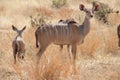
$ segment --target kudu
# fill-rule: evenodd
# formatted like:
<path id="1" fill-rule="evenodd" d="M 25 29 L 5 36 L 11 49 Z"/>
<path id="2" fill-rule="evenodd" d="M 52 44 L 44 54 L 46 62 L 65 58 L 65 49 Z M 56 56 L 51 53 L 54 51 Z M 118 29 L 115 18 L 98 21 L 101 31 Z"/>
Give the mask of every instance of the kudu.
<path id="1" fill-rule="evenodd" d="M 82 3 L 79 7 L 82 12 L 83 10 L 86 14 L 85 18 L 82 25 L 78 25 L 80 24 L 73 22 L 75 21 L 71 21 L 67 24 L 61 25 L 47 25 L 40 27 L 37 29 L 35 34 L 36 40 L 36 45 L 38 48 L 38 43 L 40 44 L 40 48 L 37 54 L 37 64 L 38 64 L 41 57 L 44 52 L 48 46 L 52 43 L 59 45 L 69 45 L 67 44 L 71 45 L 71 49 L 72 55 L 73 56 L 72 63 L 75 64 L 76 55 L 77 45 L 78 43 L 82 42 L 88 33 L 89 33 L 90 29 L 90 19 L 93 17 L 94 11 L 98 11 L 98 7 L 99 7 L 97 4 L 92 7 L 94 8 L 90 9 L 85 8 L 85 7 Z"/>
<path id="2" fill-rule="evenodd" d="M 117 28 L 117 33 L 119 41 L 118 40 L 118 45 L 120 48 L 120 23 Z"/>
<path id="3" fill-rule="evenodd" d="M 17 36 L 15 38 L 12 43 L 13 53 L 14 59 L 14 63 L 16 63 L 16 56 L 17 54 L 17 58 L 20 59 L 24 59 L 25 53 L 25 44 L 23 39 L 22 36 L 23 31 L 26 29 L 26 25 L 23 29 L 19 30 L 13 25 L 12 24 L 12 29 L 17 32 Z"/>

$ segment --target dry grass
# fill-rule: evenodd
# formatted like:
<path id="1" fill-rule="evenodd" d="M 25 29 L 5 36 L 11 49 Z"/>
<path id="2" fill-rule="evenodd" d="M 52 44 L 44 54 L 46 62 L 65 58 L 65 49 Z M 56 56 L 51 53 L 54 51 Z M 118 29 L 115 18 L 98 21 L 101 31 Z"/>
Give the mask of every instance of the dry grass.
<path id="1" fill-rule="evenodd" d="M 110 21 L 112 25 L 108 26 L 100 23 L 98 22 L 100 21 L 92 20 L 91 29 L 90 33 L 88 35 L 85 39 L 83 44 L 78 46 L 77 55 L 76 65 L 77 67 L 77 71 L 76 75 L 73 75 L 69 57 L 68 58 L 69 53 L 67 52 L 67 48 L 65 47 L 61 53 L 59 50 L 59 46 L 55 45 L 50 45 L 45 52 L 40 60 L 40 63 L 38 69 L 36 68 L 35 64 L 36 58 L 36 54 L 38 50 L 35 46 L 35 41 L 34 34 L 35 28 L 31 28 L 30 24 L 30 20 L 29 16 L 31 15 L 35 15 L 38 13 L 42 14 L 47 17 L 48 17 L 48 21 L 51 21 L 56 22 L 60 19 L 65 19 L 70 17 L 74 17 L 77 21 L 78 19 L 78 15 L 80 16 L 81 20 L 81 22 L 84 17 L 83 13 L 79 11 L 78 4 L 79 6 L 79 0 L 75 1 L 71 0 L 68 0 L 68 6 L 58 9 L 52 9 L 50 0 L 47 0 L 44 1 L 40 0 L 29 0 L 23 1 L 15 0 L 11 0 L 11 2 L 7 0 L 6 1 L 2 0 L 1 2 L 0 0 L 0 12 L 1 10 L 0 17 L 0 80 L 36 80 L 37 77 L 40 80 L 119 80 L 120 78 L 120 58 L 118 46 L 117 44 L 118 42 L 116 30 L 118 25 L 120 21 L 120 15 L 112 14 L 109 15 L 109 21 Z M 27 28 L 23 34 L 23 38 L 25 39 L 26 45 L 26 52 L 25 59 L 22 63 L 18 62 L 17 61 L 17 65 L 13 64 L 13 57 L 11 44 L 14 37 L 15 37 L 16 33 L 12 31 L 11 26 L 13 24 L 19 28 L 21 28 L 25 25 L 27 25 Z M 120 2 L 119 0 L 109 2 L 109 0 L 107 0 L 104 2 L 108 4 L 109 5 L 113 5 L 110 7 L 116 7 L 116 9 L 119 9 L 120 7 L 118 6 Z M 81 2 L 88 4 L 90 4 L 92 0 L 86 0 Z M 48 4 L 44 2 L 48 1 Z M 35 73 L 37 69 L 38 73 Z M 104 1 L 105 0 L 101 0 L 103 3 Z M 114 4 L 111 3 L 114 2 Z"/>

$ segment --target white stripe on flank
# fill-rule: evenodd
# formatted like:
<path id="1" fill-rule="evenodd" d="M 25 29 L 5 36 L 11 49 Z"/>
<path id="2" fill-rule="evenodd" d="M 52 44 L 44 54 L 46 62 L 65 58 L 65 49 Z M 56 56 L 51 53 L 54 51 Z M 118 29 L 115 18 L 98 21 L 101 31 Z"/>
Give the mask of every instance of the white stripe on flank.
<path id="1" fill-rule="evenodd" d="M 49 27 L 48 26 L 49 30 L 48 28 L 49 32 L 50 37 L 51 35 L 51 30 L 52 26 L 51 28 Z"/>
<path id="2" fill-rule="evenodd" d="M 69 33 L 70 31 L 68 26 L 67 29 L 67 39 L 68 41 L 70 34 Z"/>
<path id="3" fill-rule="evenodd" d="M 55 27 L 56 26 L 67 26 L 67 23 L 59 23 L 55 24 L 53 24 L 51 25 Z"/>
<path id="4" fill-rule="evenodd" d="M 45 30 L 47 34 L 47 40 L 49 40 L 49 29 L 45 28 Z"/>
<path id="5" fill-rule="evenodd" d="M 60 34 L 61 32 L 60 38 L 62 41 L 62 36 L 63 26 L 61 26 L 60 25 L 61 31 Z"/>
<path id="6" fill-rule="evenodd" d="M 64 41 L 65 37 L 64 39 L 65 36 L 65 27 L 67 26 L 63 26 L 63 32 L 62 37 Z"/>
<path id="7" fill-rule="evenodd" d="M 56 25 L 54 28 L 55 28 L 56 34 L 56 42 L 58 39 L 58 33 Z"/>

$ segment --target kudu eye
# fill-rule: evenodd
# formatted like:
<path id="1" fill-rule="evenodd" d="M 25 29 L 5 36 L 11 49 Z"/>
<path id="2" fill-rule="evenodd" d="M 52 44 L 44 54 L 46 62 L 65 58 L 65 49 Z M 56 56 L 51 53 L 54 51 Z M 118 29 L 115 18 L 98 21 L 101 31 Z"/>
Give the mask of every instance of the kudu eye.
<path id="1" fill-rule="evenodd" d="M 88 13 L 90 12 L 86 10 L 86 13 Z"/>

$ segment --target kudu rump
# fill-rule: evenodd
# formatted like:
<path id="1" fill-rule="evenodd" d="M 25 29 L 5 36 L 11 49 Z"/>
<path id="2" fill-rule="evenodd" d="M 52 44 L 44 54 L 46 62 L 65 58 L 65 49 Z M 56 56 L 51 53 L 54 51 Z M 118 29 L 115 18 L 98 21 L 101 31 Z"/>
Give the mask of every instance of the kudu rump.
<path id="1" fill-rule="evenodd" d="M 72 55 L 73 56 L 72 59 L 73 64 L 75 64 L 76 54 L 77 45 L 78 43 L 82 43 L 87 34 L 89 33 L 90 29 L 90 19 L 93 17 L 94 11 L 98 11 L 98 7 L 100 7 L 96 4 L 94 4 L 92 9 L 89 9 L 85 8 L 85 7 L 82 3 L 79 7 L 82 12 L 83 10 L 86 14 L 85 18 L 83 22 L 84 23 L 80 25 L 74 21 L 71 21 L 67 23 L 69 24 L 65 24 L 59 25 L 61 24 L 57 25 L 59 24 L 53 25 L 49 25 L 51 24 L 41 26 L 37 29 L 35 33 L 36 39 L 36 45 L 38 48 L 38 42 L 40 46 L 40 48 L 37 54 L 37 64 L 38 64 L 41 57 L 44 52 L 48 46 L 52 43 L 59 45 L 71 45 L 71 49 Z"/>
<path id="2" fill-rule="evenodd" d="M 120 48 L 120 23 L 117 28 L 117 32 L 118 38 L 118 45 Z"/>
<path id="3" fill-rule="evenodd" d="M 26 29 L 26 25 L 23 29 L 19 30 L 14 26 L 12 24 L 12 29 L 17 32 L 17 36 L 15 38 L 12 43 L 13 53 L 14 59 L 14 63 L 16 63 L 16 54 L 18 58 L 19 59 L 24 59 L 25 51 L 25 44 L 23 39 L 22 36 L 23 31 Z"/>

